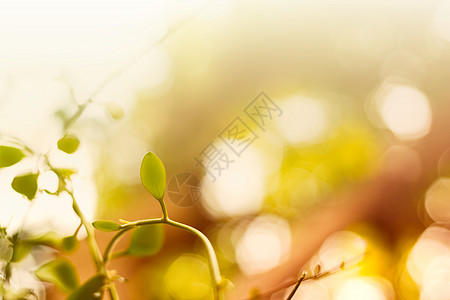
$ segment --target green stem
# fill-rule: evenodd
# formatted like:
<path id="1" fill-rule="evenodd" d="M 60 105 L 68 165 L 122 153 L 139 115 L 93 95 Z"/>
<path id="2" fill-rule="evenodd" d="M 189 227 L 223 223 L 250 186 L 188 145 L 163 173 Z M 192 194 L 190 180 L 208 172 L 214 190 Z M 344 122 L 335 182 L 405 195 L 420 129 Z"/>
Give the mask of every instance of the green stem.
<path id="1" fill-rule="evenodd" d="M 208 261 L 210 268 L 210 273 L 213 285 L 214 297 L 216 299 L 221 299 L 220 288 L 219 288 L 222 278 L 220 272 L 219 266 L 215 252 L 213 247 L 211 243 L 207 237 L 200 231 L 190 226 L 168 219 L 166 222 L 167 224 L 184 230 L 189 232 L 193 234 L 202 240 L 204 246 L 207 252 Z"/>
<path id="2" fill-rule="evenodd" d="M 112 281 L 108 286 L 108 290 L 110 297 L 111 300 L 118 300 L 119 298 L 119 296 L 115 285 Z"/>
<path id="3" fill-rule="evenodd" d="M 95 232 L 94 228 L 91 223 L 87 221 L 82 212 L 75 198 L 73 193 L 66 188 L 65 190 L 69 193 L 73 201 L 72 207 L 74 211 L 80 219 L 81 222 L 85 228 L 87 233 L 87 239 L 90 250 L 98 273 L 102 274 L 108 277 L 106 267 L 106 263 L 103 258 L 95 239 Z M 111 300 L 118 300 L 119 298 L 116 288 L 113 282 L 108 279 L 109 283 L 107 287 Z"/>
<path id="4" fill-rule="evenodd" d="M 160 205 L 162 210 L 163 215 L 163 219 L 165 220 L 169 220 L 167 209 L 164 201 L 163 200 L 159 200 Z"/>
<path id="5" fill-rule="evenodd" d="M 101 253 L 99 248 L 96 242 L 94 234 L 94 228 L 91 223 L 87 221 L 80 208 L 75 198 L 73 193 L 66 188 L 65 189 L 72 199 L 73 204 L 72 205 L 74 211 L 80 219 L 81 222 L 85 228 L 87 233 L 87 239 L 92 256 L 98 272 L 105 274 L 106 272 Z"/>
<path id="6" fill-rule="evenodd" d="M 112 250 L 118 241 L 120 237 L 128 231 L 134 228 L 141 226 L 153 224 L 165 224 L 182 229 L 191 233 L 198 237 L 202 242 L 206 250 L 207 254 L 208 261 L 213 287 L 214 295 L 215 299 L 221 299 L 220 288 L 220 284 L 222 280 L 222 277 L 220 273 L 220 269 L 214 249 L 211 243 L 207 237 L 200 231 L 188 225 L 177 222 L 172 220 L 167 217 L 167 210 L 166 212 L 166 217 L 161 218 L 149 219 L 132 222 L 122 225 L 121 229 L 111 240 L 107 246 L 103 256 L 105 264 L 111 259 Z M 164 213 L 165 205 L 161 205 Z"/>
<path id="7" fill-rule="evenodd" d="M 92 97 L 85 102 L 83 104 L 79 105 L 77 110 L 72 117 L 71 117 L 65 122 L 64 127 L 64 133 L 65 135 L 74 124 L 81 116 L 85 110 L 92 102 Z"/>

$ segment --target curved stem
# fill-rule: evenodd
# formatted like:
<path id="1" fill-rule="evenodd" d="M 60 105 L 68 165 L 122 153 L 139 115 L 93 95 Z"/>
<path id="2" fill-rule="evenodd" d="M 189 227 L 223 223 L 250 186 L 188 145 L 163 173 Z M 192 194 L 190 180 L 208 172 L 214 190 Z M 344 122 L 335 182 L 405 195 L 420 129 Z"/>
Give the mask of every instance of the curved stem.
<path id="1" fill-rule="evenodd" d="M 153 224 L 158 224 L 165 223 L 164 218 L 158 218 L 154 219 L 150 219 L 142 220 L 134 222 L 129 222 L 126 224 L 121 226 L 121 230 L 112 238 L 105 249 L 104 256 L 103 254 L 105 266 L 110 259 L 111 259 L 111 255 L 112 251 L 119 240 L 120 237 L 128 231 L 136 227 Z"/>
<path id="2" fill-rule="evenodd" d="M 165 223 L 172 226 L 182 229 L 189 232 L 193 234 L 201 239 L 207 252 L 207 255 L 210 269 L 210 273 L 212 281 L 214 293 L 214 299 L 221 299 L 220 290 L 219 286 L 222 280 L 219 267 L 218 261 L 213 247 L 211 243 L 207 237 L 200 231 L 190 226 L 168 219 Z"/>
<path id="3" fill-rule="evenodd" d="M 110 299 L 114 300 L 119 299 L 119 296 L 115 285 L 114 282 L 111 282 L 108 286 L 108 290 L 110 297 Z"/>
<path id="4" fill-rule="evenodd" d="M 87 239 L 92 256 L 98 273 L 103 274 L 109 278 L 107 272 L 106 267 L 106 263 L 102 256 L 102 255 L 95 239 L 94 232 L 94 228 L 91 223 L 87 221 L 78 205 L 73 193 L 66 188 L 65 190 L 69 193 L 73 201 L 73 208 L 75 212 L 81 220 L 81 224 L 85 227 L 87 234 Z M 118 300 L 119 298 L 115 285 L 110 279 L 108 279 L 109 285 L 108 283 L 107 287 L 111 300 Z"/>
<path id="5" fill-rule="evenodd" d="M 64 134 L 66 134 L 69 130 L 81 116 L 87 107 L 93 102 L 92 97 L 87 100 L 87 101 L 80 105 L 78 107 L 77 111 L 65 122 L 64 127 Z"/>
<path id="6" fill-rule="evenodd" d="M 105 265 L 107 264 L 107 263 L 111 258 L 111 252 L 121 236 L 134 227 L 128 227 L 130 228 L 126 228 L 120 231 L 111 239 L 106 248 L 103 256 Z"/>
<path id="7" fill-rule="evenodd" d="M 214 294 L 215 299 L 221 299 L 220 290 L 220 285 L 222 278 L 217 258 L 213 247 L 211 243 L 207 237 L 200 231 L 188 225 L 177 222 L 172 220 L 167 217 L 167 210 L 166 213 L 166 217 L 153 219 L 149 219 L 132 222 L 122 225 L 121 231 L 118 232 L 111 240 L 108 244 L 105 251 L 103 256 L 105 265 L 111 258 L 111 254 L 114 247 L 117 243 L 120 237 L 128 231 L 134 228 L 141 226 L 153 224 L 165 224 L 182 229 L 191 233 L 200 238 L 206 250 Z M 165 208 L 165 204 L 161 206 Z"/>
<path id="8" fill-rule="evenodd" d="M 74 211 L 80 219 L 81 222 L 85 228 L 87 233 L 87 239 L 91 253 L 93 257 L 94 262 L 98 271 L 105 274 L 105 270 L 102 256 L 99 248 L 96 242 L 94 234 L 94 229 L 91 223 L 87 221 L 80 208 L 75 198 L 73 193 L 66 188 L 66 192 L 69 194 L 72 199 L 73 204 L 72 205 Z"/>

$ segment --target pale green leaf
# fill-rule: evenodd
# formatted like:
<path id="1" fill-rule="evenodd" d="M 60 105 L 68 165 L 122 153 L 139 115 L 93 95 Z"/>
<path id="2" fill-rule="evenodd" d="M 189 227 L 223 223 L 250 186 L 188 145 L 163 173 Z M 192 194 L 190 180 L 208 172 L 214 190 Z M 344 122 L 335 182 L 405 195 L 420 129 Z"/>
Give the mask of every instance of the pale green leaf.
<path id="1" fill-rule="evenodd" d="M 25 156 L 23 152 L 20 149 L 8 146 L 0 146 L 0 168 L 8 167 L 13 165 L 17 163 L 22 160 Z"/>
<path id="2" fill-rule="evenodd" d="M 11 184 L 12 188 L 17 192 L 25 196 L 30 200 L 31 200 L 35 197 L 37 190 L 38 185 L 37 184 L 38 174 L 28 173 L 28 174 L 17 176 L 14 178 Z"/>
<path id="3" fill-rule="evenodd" d="M 157 200 L 162 201 L 164 196 L 166 184 L 166 175 L 164 166 L 162 162 L 156 154 L 149 152 L 144 157 L 141 164 L 140 173 L 141 180 L 144 186 Z"/>
<path id="4" fill-rule="evenodd" d="M 70 236 L 63 238 L 61 241 L 61 249 L 66 252 L 72 252 L 76 250 L 79 246 L 79 242 L 77 238 L 74 236 Z"/>
<path id="5" fill-rule="evenodd" d="M 130 245 L 127 251 L 127 254 L 135 256 L 148 256 L 156 254 L 163 246 L 164 239 L 164 235 L 163 228 L 161 224 L 153 224 L 151 225 L 146 225 L 138 227 L 133 233 Z"/>
<path id="6" fill-rule="evenodd" d="M 121 227 L 121 225 L 115 222 L 107 220 L 97 220 L 99 221 L 94 221 L 92 224 L 96 229 L 107 232 L 110 232 L 119 230 Z"/>
<path id="7" fill-rule="evenodd" d="M 79 283 L 78 274 L 77 274 L 75 265 L 70 261 L 64 258 L 59 258 L 39 267 L 35 272 L 36 276 L 42 281 L 50 282 L 54 284 L 63 291 L 67 293 L 74 291 L 78 287 Z"/>
<path id="8" fill-rule="evenodd" d="M 101 299 L 103 294 L 102 289 L 103 284 L 104 286 L 105 280 L 105 275 L 98 274 L 92 277 L 81 286 L 74 291 L 70 295 L 66 300 L 97 300 Z"/>
<path id="9" fill-rule="evenodd" d="M 73 174 L 77 173 L 77 170 L 64 168 L 57 168 L 59 169 L 54 169 L 55 173 L 59 176 L 57 177 L 70 178 Z"/>
<path id="10" fill-rule="evenodd" d="M 65 136 L 59 140 L 58 139 L 57 145 L 60 150 L 69 154 L 71 154 L 75 152 L 77 150 L 80 143 L 78 137 L 71 135 L 67 135 Z"/>

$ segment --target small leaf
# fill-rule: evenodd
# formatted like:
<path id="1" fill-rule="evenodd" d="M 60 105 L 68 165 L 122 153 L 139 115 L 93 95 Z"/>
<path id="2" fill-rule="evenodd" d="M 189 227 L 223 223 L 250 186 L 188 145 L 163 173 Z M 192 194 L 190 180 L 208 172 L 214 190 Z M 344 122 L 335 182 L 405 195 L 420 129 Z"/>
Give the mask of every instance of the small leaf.
<path id="1" fill-rule="evenodd" d="M 121 227 L 121 225 L 115 222 L 107 220 L 100 220 L 98 221 L 94 221 L 92 224 L 96 229 L 107 232 L 110 232 L 119 230 Z"/>
<path id="2" fill-rule="evenodd" d="M 74 236 L 69 236 L 64 238 L 63 238 L 61 242 L 61 249 L 66 252 L 72 252 L 76 250 L 79 246 L 79 242 L 77 238 Z"/>
<path id="3" fill-rule="evenodd" d="M 16 176 L 13 180 L 11 185 L 14 190 L 19 193 L 25 196 L 30 200 L 31 200 L 35 197 L 37 190 L 37 182 L 38 174 L 29 173 L 29 174 L 22 175 L 20 176 Z"/>
<path id="4" fill-rule="evenodd" d="M 50 231 L 42 235 L 29 239 L 25 240 L 26 242 L 31 244 L 34 245 L 42 245 L 56 249 L 60 249 L 61 247 L 61 243 L 62 239 L 60 235 L 54 232 Z"/>
<path id="5" fill-rule="evenodd" d="M 144 186 L 157 200 L 162 201 L 164 196 L 166 184 L 166 177 L 164 165 L 157 155 L 149 151 L 144 157 L 141 164 L 140 173 L 141 180 Z"/>
<path id="6" fill-rule="evenodd" d="M 122 119 L 124 115 L 124 112 L 122 107 L 118 104 L 114 102 L 110 102 L 105 104 L 106 108 L 113 119 L 117 121 Z"/>
<path id="7" fill-rule="evenodd" d="M 29 253 L 33 245 L 27 242 L 18 240 L 14 243 L 14 248 L 13 255 L 11 261 L 14 262 L 18 262 L 25 258 Z"/>
<path id="8" fill-rule="evenodd" d="M 22 160 L 25 156 L 23 152 L 20 149 L 8 146 L 0 146 L 0 168 L 8 167 L 13 165 L 17 163 Z"/>
<path id="9" fill-rule="evenodd" d="M 13 245 L 6 235 L 3 231 L 0 231 L 0 263 L 1 261 L 5 261 L 9 262 L 12 259 L 13 255 Z"/>
<path id="10" fill-rule="evenodd" d="M 78 170 L 63 168 L 57 168 L 59 169 L 54 169 L 54 170 L 58 177 L 69 178 L 70 178 L 70 176 L 78 172 L 76 171 Z"/>
<path id="11" fill-rule="evenodd" d="M 164 240 L 164 234 L 162 225 L 158 224 L 154 224 L 152 225 L 146 225 L 138 227 L 133 233 L 130 245 L 127 251 L 127 254 L 135 256 L 148 256 L 156 254 L 162 247 Z"/>
<path id="12" fill-rule="evenodd" d="M 74 291 L 70 295 L 66 300 L 97 300 L 102 298 L 102 286 L 104 285 L 105 275 L 98 274 L 92 277 L 81 286 Z"/>
<path id="13" fill-rule="evenodd" d="M 77 172 L 76 170 L 63 168 L 59 168 L 57 169 L 53 169 L 53 170 L 58 177 L 59 180 L 57 192 L 56 190 L 55 194 L 57 194 L 57 195 L 66 189 L 66 179 L 70 179 L 71 176 Z"/>
<path id="14" fill-rule="evenodd" d="M 75 152 L 77 150 L 80 143 L 79 139 L 75 136 L 71 135 L 67 135 L 65 136 L 59 140 L 58 139 L 57 145 L 60 150 L 69 154 L 71 154 Z"/>
<path id="15" fill-rule="evenodd" d="M 75 265 L 70 261 L 64 258 L 59 258 L 39 267 L 35 272 L 36 275 L 40 280 L 52 283 L 54 284 L 63 291 L 67 293 L 74 291 L 79 285 L 79 281 Z"/>

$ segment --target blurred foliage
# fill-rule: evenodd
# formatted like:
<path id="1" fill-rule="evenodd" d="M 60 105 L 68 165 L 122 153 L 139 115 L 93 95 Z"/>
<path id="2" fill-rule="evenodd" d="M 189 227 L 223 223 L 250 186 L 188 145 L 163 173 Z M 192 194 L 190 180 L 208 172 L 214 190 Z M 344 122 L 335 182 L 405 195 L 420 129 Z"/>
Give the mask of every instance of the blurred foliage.
<path id="1" fill-rule="evenodd" d="M 145 187 L 161 202 L 164 198 L 162 177 L 143 176 L 144 188 L 139 183 L 140 158 L 150 149 L 158 154 L 165 163 L 168 180 L 180 172 L 194 173 L 204 184 L 209 178 L 193 159 L 238 116 L 247 122 L 244 111 L 259 92 L 265 91 L 280 108 L 290 99 L 301 101 L 306 97 L 323 108 L 323 130 L 315 139 L 297 142 L 289 141 L 275 117 L 264 131 L 252 122 L 248 127 L 257 133 L 258 139 L 242 157 L 234 157 L 237 166 L 247 166 L 253 152 L 261 156 L 262 174 L 244 173 L 262 176 L 262 205 L 248 214 L 217 216 L 208 208 L 209 199 L 202 198 L 194 207 L 182 208 L 166 201 L 175 218 L 202 229 L 212 240 L 217 251 L 221 269 L 226 277 L 237 278 L 247 271 L 237 256 L 238 249 L 247 250 L 243 241 L 259 216 L 271 213 L 291 224 L 335 204 L 335 198 L 342 192 L 368 180 L 379 170 L 384 153 L 392 146 L 401 145 L 412 149 L 427 133 L 435 115 L 443 103 L 447 102 L 449 69 L 449 1 L 394 1 L 389 3 L 347 1 L 343 3 L 326 1 L 244 1 L 215 1 L 188 24 L 181 22 L 201 5 L 175 3 L 165 8 L 169 13 L 163 24 L 167 37 L 111 83 L 85 107 L 78 123 L 72 124 L 70 119 L 83 104 L 80 99 L 102 81 L 95 68 L 111 74 L 111 48 L 105 54 L 77 60 L 76 64 L 84 68 L 70 85 L 60 84 L 41 90 L 41 98 L 52 98 L 48 90 L 59 90 L 53 95 L 59 102 L 51 102 L 51 116 L 40 116 L 40 104 L 17 102 L 13 92 L 0 121 L 3 127 L 18 132 L 40 148 L 56 147 L 73 158 L 55 156 L 55 162 L 73 159 L 72 164 L 60 164 L 44 171 L 56 174 L 57 187 L 53 190 L 39 180 L 44 175 L 36 172 L 42 161 L 31 161 L 29 149 L 1 134 L 0 169 L 20 199 L 15 199 L 20 204 L 36 198 L 64 194 L 65 183 L 79 176 L 95 182 L 98 199 L 96 214 L 98 218 L 132 220 L 161 214 L 157 201 L 148 201 Z M 346 281 L 354 292 L 358 286 L 376 299 L 446 299 L 429 296 L 430 291 L 449 282 L 418 280 L 426 274 L 430 277 L 436 264 L 447 266 L 449 245 L 441 235 L 423 236 L 415 229 L 403 228 L 400 233 L 393 233 L 376 222 L 362 222 L 345 229 L 342 240 L 328 250 L 324 241 L 322 252 L 350 253 L 354 246 L 349 236 L 366 243 L 364 260 L 356 271 L 323 280 L 327 296 L 336 299 L 351 299 L 346 289 Z M 133 256 L 149 255 L 153 257 L 122 257 L 112 263 L 114 269 L 121 270 L 129 281 L 124 289 L 131 299 L 210 299 L 212 291 L 198 241 L 172 231 L 164 232 L 164 245 L 161 227 L 151 225 L 137 229 L 119 244 Z M 2 228 L 0 235 L 0 259 L 14 263 L 25 262 L 42 248 L 47 247 L 71 253 L 78 247 L 77 235 L 57 234 L 37 235 L 26 231 L 20 238 Z M 404 139 L 395 126 L 389 126 L 386 115 L 396 120 L 407 120 L 400 127 L 424 116 L 411 108 L 417 99 L 409 95 L 400 112 L 390 111 L 385 103 L 396 87 L 411 89 L 424 97 L 420 111 L 424 113 L 425 126 L 416 132 L 418 138 Z M 443 179 L 438 191 L 431 189 L 422 198 L 422 192 L 412 191 L 414 199 L 422 199 L 417 208 L 423 215 L 423 230 L 435 221 L 448 227 L 448 192 Z M 255 242 L 261 250 L 262 261 L 288 255 L 282 249 L 293 242 L 285 238 L 265 240 L 280 228 L 256 233 Z M 78 295 L 91 296 L 102 284 L 104 278 L 96 276 L 75 291 Z M 98 230 L 115 231 L 119 223 L 93 223 Z M 435 260 L 421 252 L 424 246 L 441 258 Z M 228 192 L 232 195 L 246 194 L 229 184 Z M 77 135 L 62 133 L 60 125 L 68 127 Z M 301 131 L 303 124 L 294 122 L 291 131 Z M 449 173 L 439 167 L 439 175 L 447 178 Z M 0 77 L 5 86 L 16 86 Z M 142 236 L 152 235 L 156 239 L 144 240 Z M 178 250 L 168 250 L 180 241 Z M 8 194 L 5 203 L 14 198 Z M 151 25 L 138 32 L 147 32 Z M 217 187 L 215 194 L 224 194 Z"/>

